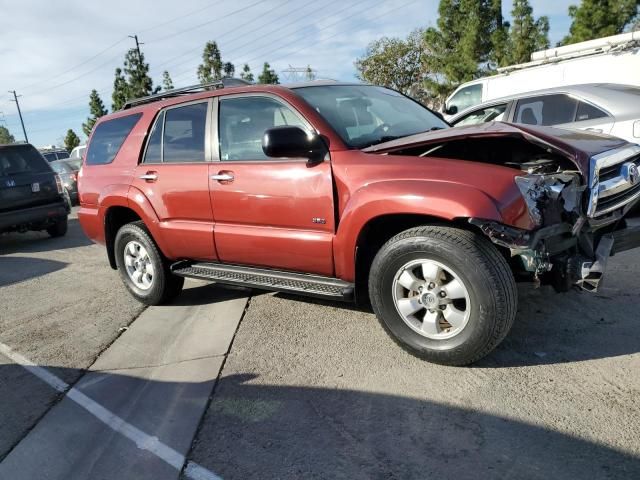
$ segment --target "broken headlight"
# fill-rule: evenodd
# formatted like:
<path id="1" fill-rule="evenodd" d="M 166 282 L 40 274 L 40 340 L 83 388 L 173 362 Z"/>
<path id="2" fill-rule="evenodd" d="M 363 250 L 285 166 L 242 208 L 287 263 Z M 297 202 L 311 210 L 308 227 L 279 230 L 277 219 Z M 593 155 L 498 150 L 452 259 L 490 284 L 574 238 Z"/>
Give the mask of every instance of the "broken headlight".
<path id="1" fill-rule="evenodd" d="M 549 225 L 564 221 L 566 214 L 577 214 L 579 210 L 581 189 L 578 175 L 573 173 L 557 173 L 555 174 L 531 174 L 514 177 L 516 184 L 526 204 L 532 222 L 537 226 Z"/>

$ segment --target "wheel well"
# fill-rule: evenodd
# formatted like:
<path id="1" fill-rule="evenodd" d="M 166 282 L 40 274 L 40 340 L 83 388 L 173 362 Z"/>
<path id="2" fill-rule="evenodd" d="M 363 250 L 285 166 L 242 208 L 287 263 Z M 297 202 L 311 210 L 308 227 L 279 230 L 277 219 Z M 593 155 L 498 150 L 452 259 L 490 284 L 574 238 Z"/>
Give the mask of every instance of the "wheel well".
<path id="1" fill-rule="evenodd" d="M 369 305 L 368 282 L 370 268 L 376 254 L 385 243 L 400 232 L 414 227 L 426 225 L 444 225 L 477 232 L 481 230 L 472 225 L 464 218 L 449 220 L 433 216 L 410 214 L 395 214 L 381 216 L 370 220 L 361 230 L 356 243 L 356 253 L 355 274 L 356 282 L 355 291 L 358 304 L 365 306 Z"/>
<path id="2" fill-rule="evenodd" d="M 105 240 L 109 262 L 112 268 L 117 269 L 116 265 L 114 248 L 115 238 L 118 231 L 123 225 L 141 220 L 141 218 L 132 210 L 126 207 L 115 206 L 108 209 L 105 216 Z"/>

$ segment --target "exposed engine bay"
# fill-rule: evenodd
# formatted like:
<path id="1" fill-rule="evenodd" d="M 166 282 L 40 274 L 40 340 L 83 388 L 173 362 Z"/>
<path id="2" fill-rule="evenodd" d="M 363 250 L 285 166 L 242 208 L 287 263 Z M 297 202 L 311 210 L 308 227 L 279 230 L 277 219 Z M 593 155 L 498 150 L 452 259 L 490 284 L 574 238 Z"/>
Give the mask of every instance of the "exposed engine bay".
<path id="1" fill-rule="evenodd" d="M 533 279 L 536 283 L 551 284 L 558 291 L 566 291 L 574 285 L 589 291 L 596 291 L 600 284 L 608 257 L 617 251 L 640 246 L 640 230 L 627 228 L 624 217 L 635 201 L 599 216 L 590 211 L 595 192 L 607 196 L 599 182 L 599 170 L 583 173 L 568 156 L 551 147 L 523 136 L 496 136 L 492 137 L 447 139 L 441 143 L 416 146 L 393 152 L 397 154 L 455 159 L 499 165 L 519 170 L 522 174 L 515 177 L 516 184 L 527 207 L 534 230 L 524 230 L 483 219 L 469 219 L 470 223 L 476 226 L 496 244 L 508 250 L 513 268 L 521 277 Z M 623 160 L 609 168 L 617 171 L 629 163 Z M 640 150 L 635 160 L 640 166 Z M 635 188 L 633 181 L 628 188 Z"/>

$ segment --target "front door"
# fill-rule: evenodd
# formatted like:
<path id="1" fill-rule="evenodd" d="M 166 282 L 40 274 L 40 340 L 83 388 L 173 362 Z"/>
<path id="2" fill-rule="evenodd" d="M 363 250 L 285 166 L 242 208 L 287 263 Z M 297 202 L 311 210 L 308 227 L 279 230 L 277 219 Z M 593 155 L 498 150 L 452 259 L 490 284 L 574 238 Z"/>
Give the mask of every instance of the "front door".
<path id="1" fill-rule="evenodd" d="M 219 97 L 218 116 L 219 162 L 213 161 L 209 168 L 211 197 L 215 219 L 215 241 L 219 260 L 226 263 L 263 266 L 284 270 L 300 271 L 331 276 L 333 272 L 332 242 L 335 228 L 331 166 L 328 160 L 312 166 L 303 158 L 280 159 L 267 158 L 262 151 L 262 137 L 266 129 L 280 125 L 295 125 L 307 129 L 312 128 L 294 109 L 281 100 L 264 94 L 247 94 Z"/>
<path id="2" fill-rule="evenodd" d="M 158 216 L 163 235 L 169 250 L 168 254 L 175 258 L 189 258 L 205 260 L 216 260 L 213 232 L 213 216 L 209 194 L 210 134 L 210 99 L 168 108 L 159 114 L 150 135 L 143 160 L 137 167 L 133 183 L 147 198 Z"/>

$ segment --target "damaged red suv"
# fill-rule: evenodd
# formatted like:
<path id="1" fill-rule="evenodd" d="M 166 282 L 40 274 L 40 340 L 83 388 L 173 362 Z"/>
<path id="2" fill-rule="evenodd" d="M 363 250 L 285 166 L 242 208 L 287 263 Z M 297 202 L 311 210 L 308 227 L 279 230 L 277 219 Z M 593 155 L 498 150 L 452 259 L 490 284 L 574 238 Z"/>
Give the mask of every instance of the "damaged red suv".
<path id="1" fill-rule="evenodd" d="M 581 132 L 493 123 L 452 129 L 427 108 L 395 91 L 370 85 L 315 82 L 284 86 L 214 84 L 175 90 L 128 103 L 123 110 L 100 118 L 91 136 L 79 181 L 80 203 L 79 220 L 90 239 L 105 245 L 109 261 L 134 297 L 151 306 L 167 302 L 180 293 L 185 277 L 370 304 L 386 330 L 406 350 L 430 361 L 450 365 L 467 365 L 486 355 L 505 337 L 515 319 L 517 307 L 516 279 L 552 284 L 559 292 L 575 286 L 595 292 L 603 274 L 608 256 L 640 245 L 640 231 L 626 226 L 625 216 L 640 197 L 640 147 L 616 138 Z"/>

